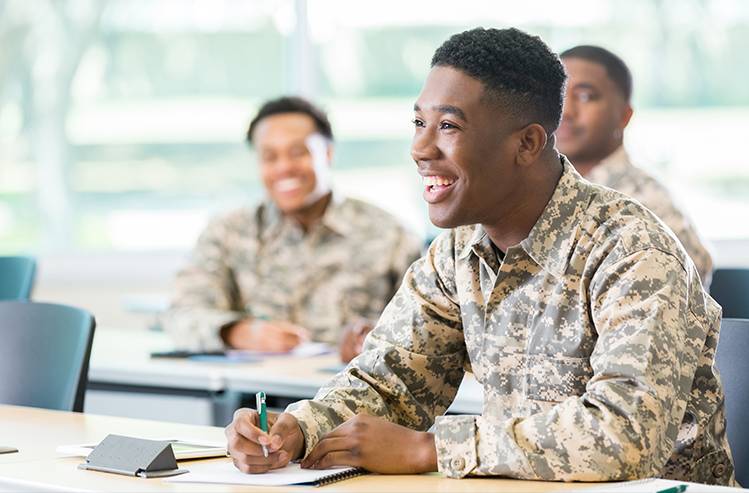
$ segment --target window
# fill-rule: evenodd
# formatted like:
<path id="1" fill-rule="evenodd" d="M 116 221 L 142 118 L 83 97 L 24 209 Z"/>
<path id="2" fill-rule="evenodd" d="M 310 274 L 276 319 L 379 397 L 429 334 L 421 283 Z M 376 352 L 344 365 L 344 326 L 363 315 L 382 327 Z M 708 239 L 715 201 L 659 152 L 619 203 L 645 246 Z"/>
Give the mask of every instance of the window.
<path id="1" fill-rule="evenodd" d="M 417 177 L 409 156 L 411 108 L 426 75 L 433 50 L 451 34 L 473 26 L 518 27 L 542 36 L 557 52 L 579 43 L 601 44 L 620 54 L 633 70 L 635 116 L 626 134 L 627 144 L 641 166 L 663 177 L 709 238 L 749 238 L 749 222 L 737 220 L 749 214 L 749 168 L 739 147 L 749 127 L 749 65 L 743 63 L 749 44 L 749 4 L 740 0 L 642 0 L 634 2 L 600 1 L 565 2 L 531 1 L 520 4 L 464 0 L 458 9 L 452 2 L 383 0 L 374 4 L 348 1 L 134 0 L 39 2 L 8 0 L 0 3 L 0 252 L 33 251 L 109 251 L 189 248 L 210 214 L 257 200 L 262 193 L 254 168 L 254 157 L 243 142 L 245 127 L 260 102 L 283 93 L 303 93 L 329 109 L 336 134 L 336 186 L 349 194 L 367 198 L 391 210 L 423 234 L 430 231 Z"/>

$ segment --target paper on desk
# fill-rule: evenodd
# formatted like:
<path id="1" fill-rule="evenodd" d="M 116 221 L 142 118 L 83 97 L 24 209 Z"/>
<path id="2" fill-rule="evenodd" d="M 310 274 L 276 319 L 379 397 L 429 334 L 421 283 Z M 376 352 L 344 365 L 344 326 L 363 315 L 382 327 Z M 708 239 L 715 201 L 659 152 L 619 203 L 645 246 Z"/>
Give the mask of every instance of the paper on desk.
<path id="1" fill-rule="evenodd" d="M 251 350 L 239 350 L 233 349 L 227 350 L 225 356 L 218 357 L 230 361 L 240 361 L 244 358 L 249 360 L 267 357 L 283 356 L 310 357 L 331 353 L 332 349 L 328 344 L 320 342 L 304 342 L 288 352 L 267 352 Z"/>
<path id="2" fill-rule="evenodd" d="M 328 344 L 320 342 L 307 342 L 299 345 L 291 351 L 291 355 L 299 357 L 309 357 L 321 355 L 331 352 L 331 348 Z"/>
<path id="3" fill-rule="evenodd" d="M 231 462 L 217 462 L 188 465 L 189 473 L 165 479 L 170 482 L 192 483 L 231 484 L 261 486 L 282 486 L 304 484 L 311 484 L 328 477 L 354 470 L 356 468 L 341 468 L 317 470 L 302 469 L 298 463 L 291 463 L 284 468 L 270 471 L 263 474 L 247 474 L 239 471 Z"/>
<path id="4" fill-rule="evenodd" d="M 598 493 L 657 493 L 665 491 L 670 492 L 684 491 L 687 493 L 693 492 L 706 493 L 724 493 L 745 491 L 740 489 L 722 486 L 709 485 L 689 482 L 663 479 L 651 478 L 631 481 L 608 483 L 599 483 L 581 484 L 579 490 L 567 490 L 567 493 L 589 493 L 593 492 Z M 683 489 L 679 486 L 686 486 Z"/>

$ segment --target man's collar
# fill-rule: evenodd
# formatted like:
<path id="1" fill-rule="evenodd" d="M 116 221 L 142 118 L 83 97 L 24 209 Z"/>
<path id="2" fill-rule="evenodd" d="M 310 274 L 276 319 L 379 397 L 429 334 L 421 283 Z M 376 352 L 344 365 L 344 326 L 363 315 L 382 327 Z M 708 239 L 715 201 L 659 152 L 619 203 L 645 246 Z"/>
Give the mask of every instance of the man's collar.
<path id="1" fill-rule="evenodd" d="M 580 217 L 586 208 L 591 191 L 589 184 L 579 175 L 566 158 L 562 155 L 563 172 L 549 201 L 526 239 L 520 243 L 520 247 L 540 266 L 556 277 L 561 277 L 565 272 L 576 237 L 576 227 L 580 222 Z M 478 255 L 490 247 L 488 235 L 481 225 L 477 225 L 471 237 L 459 254 L 459 259 L 464 259 L 472 252 Z"/>
<path id="2" fill-rule="evenodd" d="M 566 158 L 561 156 L 563 171 L 551 198 L 536 223 L 531 230 L 527 238 L 520 243 L 521 248 L 540 266 L 556 277 L 564 276 L 577 235 L 577 228 L 581 222 L 582 216 L 587 207 L 592 188 L 589 183 L 583 179 Z"/>
<path id="3" fill-rule="evenodd" d="M 348 236 L 353 230 L 354 225 L 352 223 L 350 217 L 346 216 L 344 205 L 345 199 L 340 193 L 333 192 L 330 202 L 327 207 L 321 220 L 322 225 L 323 225 L 332 231 L 342 236 Z"/>
<path id="4" fill-rule="evenodd" d="M 631 162 L 628 154 L 623 146 L 619 146 L 618 148 L 602 160 L 595 166 L 591 170 L 587 177 L 588 180 L 594 183 L 607 183 L 606 177 L 612 175 L 621 173 L 631 166 Z"/>
<path id="5" fill-rule="evenodd" d="M 469 256 L 473 252 L 480 256 L 481 256 L 481 252 L 487 251 L 487 248 L 491 249 L 490 243 L 491 241 L 482 225 L 476 225 L 474 228 L 474 232 L 459 254 L 459 259 L 464 259 Z"/>
<path id="6" fill-rule="evenodd" d="M 338 193 L 332 192 L 331 199 L 324 212 L 320 222 L 325 227 L 342 236 L 347 236 L 352 230 L 353 226 L 350 221 L 345 217 L 344 206 L 345 198 Z M 262 237 L 267 238 L 276 234 L 287 219 L 276 205 L 270 199 L 266 199 L 264 203 L 265 212 L 264 217 L 265 226 Z"/>

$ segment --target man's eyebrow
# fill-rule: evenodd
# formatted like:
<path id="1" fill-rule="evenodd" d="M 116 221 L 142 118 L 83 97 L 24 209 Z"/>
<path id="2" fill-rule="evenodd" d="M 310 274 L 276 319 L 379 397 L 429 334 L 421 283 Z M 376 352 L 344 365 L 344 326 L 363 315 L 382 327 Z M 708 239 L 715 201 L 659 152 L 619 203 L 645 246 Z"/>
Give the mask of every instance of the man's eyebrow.
<path id="1" fill-rule="evenodd" d="M 587 82 L 579 82 L 572 85 L 572 89 L 584 89 L 597 90 L 597 88 L 594 84 Z"/>
<path id="2" fill-rule="evenodd" d="M 461 108 L 451 105 L 436 105 L 430 109 L 441 113 L 445 113 L 452 114 L 465 121 L 467 121 L 466 115 Z M 419 105 L 415 103 L 414 106 L 414 111 L 422 111 Z"/>

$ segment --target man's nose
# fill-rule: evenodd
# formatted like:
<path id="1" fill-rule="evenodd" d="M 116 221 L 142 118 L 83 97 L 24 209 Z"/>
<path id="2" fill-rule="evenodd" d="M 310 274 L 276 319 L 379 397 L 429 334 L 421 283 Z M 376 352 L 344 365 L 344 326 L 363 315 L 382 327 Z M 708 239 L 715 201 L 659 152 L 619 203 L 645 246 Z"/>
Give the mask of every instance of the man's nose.
<path id="1" fill-rule="evenodd" d="M 440 154 L 439 148 L 436 144 L 433 132 L 429 131 L 425 129 L 415 134 L 412 141 L 411 152 L 412 159 L 416 162 L 433 160 L 438 158 Z"/>

